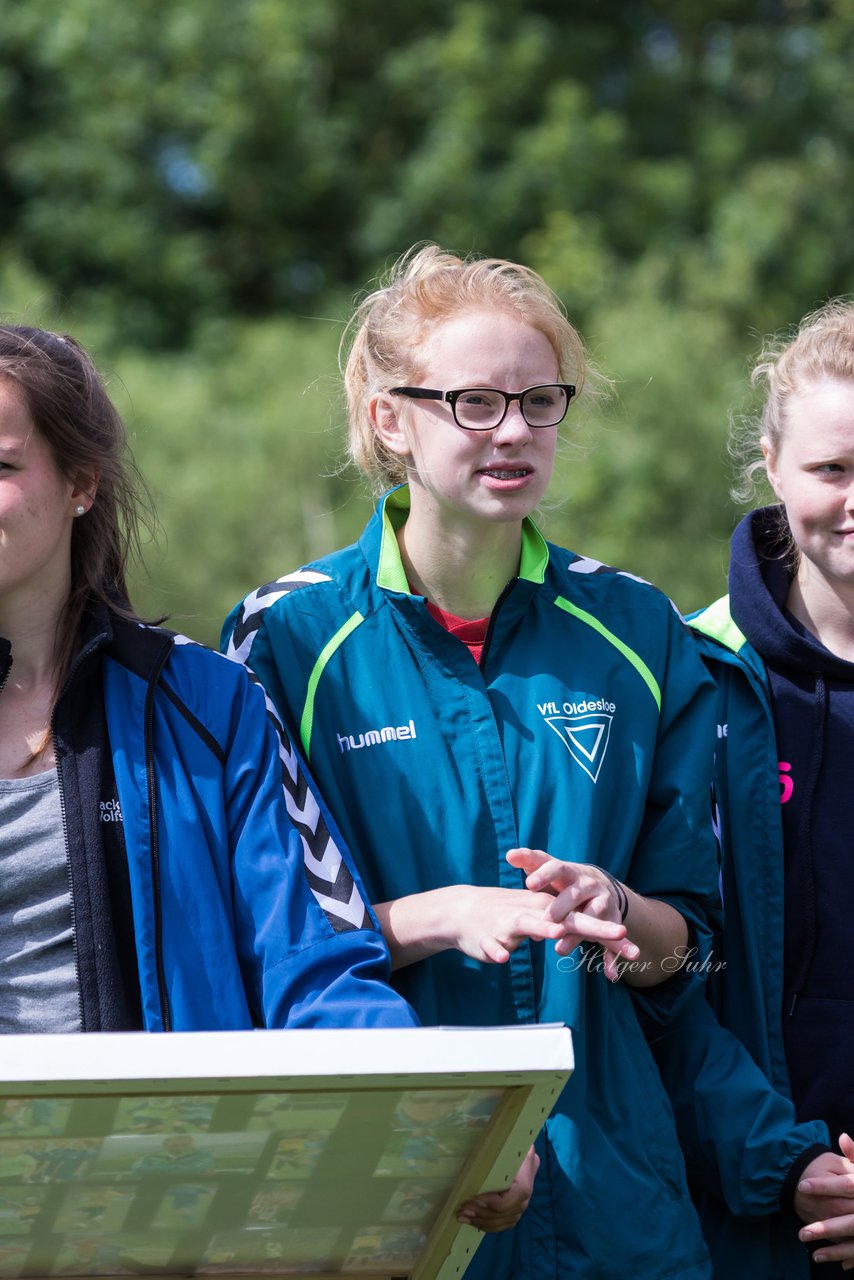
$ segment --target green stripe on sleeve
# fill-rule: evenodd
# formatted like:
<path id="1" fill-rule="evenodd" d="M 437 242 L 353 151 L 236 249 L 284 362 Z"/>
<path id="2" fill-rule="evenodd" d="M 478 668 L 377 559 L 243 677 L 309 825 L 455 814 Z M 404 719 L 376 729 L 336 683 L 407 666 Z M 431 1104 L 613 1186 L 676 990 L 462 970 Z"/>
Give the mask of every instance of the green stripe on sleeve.
<path id="1" fill-rule="evenodd" d="M 326 665 L 340 646 L 347 638 L 364 620 L 363 615 L 357 610 L 333 636 L 324 647 L 317 659 L 310 675 L 306 692 L 306 698 L 300 722 L 300 735 L 306 760 L 310 758 L 310 746 L 313 727 L 314 705 L 317 688 Z"/>
<path id="2" fill-rule="evenodd" d="M 589 626 L 600 634 L 616 648 L 638 672 L 652 695 L 660 713 L 661 707 L 661 693 L 660 688 L 651 671 L 638 654 L 629 647 L 594 616 L 579 608 L 562 597 L 557 597 L 555 601 L 556 605 Z"/>

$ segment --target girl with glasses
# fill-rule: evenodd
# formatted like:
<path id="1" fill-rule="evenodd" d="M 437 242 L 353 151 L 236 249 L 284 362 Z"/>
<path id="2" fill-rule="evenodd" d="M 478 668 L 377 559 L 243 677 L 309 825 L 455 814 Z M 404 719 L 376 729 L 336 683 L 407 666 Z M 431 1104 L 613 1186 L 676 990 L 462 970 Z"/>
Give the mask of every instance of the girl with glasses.
<path id="1" fill-rule="evenodd" d="M 0 855 L 3 871 L 0 901 L 0 1033 L 248 1029 L 257 1026 L 412 1025 L 411 1010 L 385 983 L 388 952 L 318 806 L 313 833 L 305 820 L 309 783 L 268 715 L 262 689 L 219 655 L 140 620 L 127 594 L 126 571 L 138 546 L 140 502 L 121 420 L 86 352 L 70 337 L 29 327 L 0 324 Z M 320 892 L 325 868 L 340 888 L 337 912 Z"/>
<path id="2" fill-rule="evenodd" d="M 465 1205 L 460 1218 L 489 1232 L 468 1274 L 499 1280 L 522 1277 L 702 1277 L 706 1254 L 687 1192 L 669 1108 L 634 1010 L 637 997 L 665 1020 L 697 977 L 678 972 L 687 953 L 702 954 L 718 891 L 708 811 L 712 688 L 683 625 L 669 602 L 650 586 L 546 542 L 531 518 L 551 479 L 559 423 L 589 378 L 584 347 L 553 294 L 535 273 L 508 261 L 460 259 L 433 246 L 410 253 L 355 313 L 345 373 L 352 458 L 384 494 L 360 541 L 253 592 L 230 616 L 223 633 L 226 652 L 255 670 L 319 780 L 338 824 L 349 839 L 392 952 L 395 981 L 426 1023 L 483 1025 L 565 1020 L 575 1031 L 576 1071 L 514 1185 Z"/>

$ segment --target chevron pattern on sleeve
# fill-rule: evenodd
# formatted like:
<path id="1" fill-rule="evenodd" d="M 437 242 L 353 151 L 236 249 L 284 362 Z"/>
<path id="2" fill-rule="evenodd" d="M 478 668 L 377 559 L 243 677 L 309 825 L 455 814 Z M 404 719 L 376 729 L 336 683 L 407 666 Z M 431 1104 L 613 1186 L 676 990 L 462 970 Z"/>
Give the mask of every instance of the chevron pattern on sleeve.
<path id="1" fill-rule="evenodd" d="M 281 769 L 281 776 L 288 814 L 301 839 L 306 879 L 313 894 L 335 933 L 376 928 L 351 871 L 328 827 L 323 813 L 305 774 L 299 757 L 276 710 L 256 674 L 248 667 L 244 666 L 247 676 L 263 692 L 268 717 L 275 728 Z M 175 644 L 205 648 L 182 634 L 172 637 Z M 226 656 L 206 649 L 224 661 L 232 658 L 231 651 Z M 312 575 L 311 580 L 328 580 L 319 575 Z M 284 594 L 293 587 L 287 587 L 278 594 Z M 268 595 L 267 602 L 271 602 L 272 595 Z"/>
<path id="2" fill-rule="evenodd" d="M 612 567 L 592 558 L 575 554 L 566 566 L 570 572 L 580 574 L 613 574 L 636 582 L 642 585 L 651 587 L 657 590 L 649 581 L 629 572 Z M 671 607 L 681 619 L 681 612 L 673 601 L 669 600 Z"/>
<path id="3" fill-rule="evenodd" d="M 227 646 L 226 655 L 239 662 L 246 662 L 256 633 L 262 621 L 265 610 L 282 597 L 299 588 L 318 582 L 330 581 L 329 576 L 314 570 L 302 569 L 260 587 L 245 598 L 240 607 L 235 625 Z"/>
<path id="4" fill-rule="evenodd" d="M 283 787 L 289 816 L 302 841 L 306 879 L 313 894 L 335 933 L 375 927 L 348 865 L 330 832 L 317 799 L 304 774 L 301 762 L 273 705 L 264 690 L 268 716 L 276 729 Z M 263 689 L 254 673 L 246 667 L 249 678 Z"/>

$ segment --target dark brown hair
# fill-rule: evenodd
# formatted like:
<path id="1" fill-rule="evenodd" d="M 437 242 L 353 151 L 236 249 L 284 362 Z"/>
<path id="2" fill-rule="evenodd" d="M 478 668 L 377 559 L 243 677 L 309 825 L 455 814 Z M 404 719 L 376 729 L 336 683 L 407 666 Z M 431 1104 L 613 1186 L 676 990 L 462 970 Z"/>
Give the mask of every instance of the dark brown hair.
<path id="1" fill-rule="evenodd" d="M 0 376 L 16 385 L 37 431 L 47 444 L 61 473 L 75 483 L 88 474 L 97 476 L 97 488 L 92 508 L 73 522 L 71 545 L 71 590 L 59 623 L 56 647 L 57 681 L 60 685 L 79 642 L 82 619 L 90 601 L 101 601 L 127 618 L 138 620 L 129 598 L 127 583 L 128 566 L 140 556 L 140 528 L 154 529 L 154 518 L 149 495 L 130 455 L 124 425 L 90 357 L 72 337 L 25 326 L 0 324 Z"/>

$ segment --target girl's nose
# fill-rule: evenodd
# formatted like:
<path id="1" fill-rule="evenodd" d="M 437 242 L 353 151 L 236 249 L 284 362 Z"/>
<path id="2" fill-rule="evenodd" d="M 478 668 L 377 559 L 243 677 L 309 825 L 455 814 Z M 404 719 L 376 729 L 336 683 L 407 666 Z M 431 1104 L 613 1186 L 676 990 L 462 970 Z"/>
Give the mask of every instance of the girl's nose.
<path id="1" fill-rule="evenodd" d="M 520 440 L 529 440 L 532 436 L 532 430 L 524 418 L 518 401 L 512 401 L 509 406 L 502 421 L 494 430 L 493 437 L 496 443 L 514 443 Z"/>

